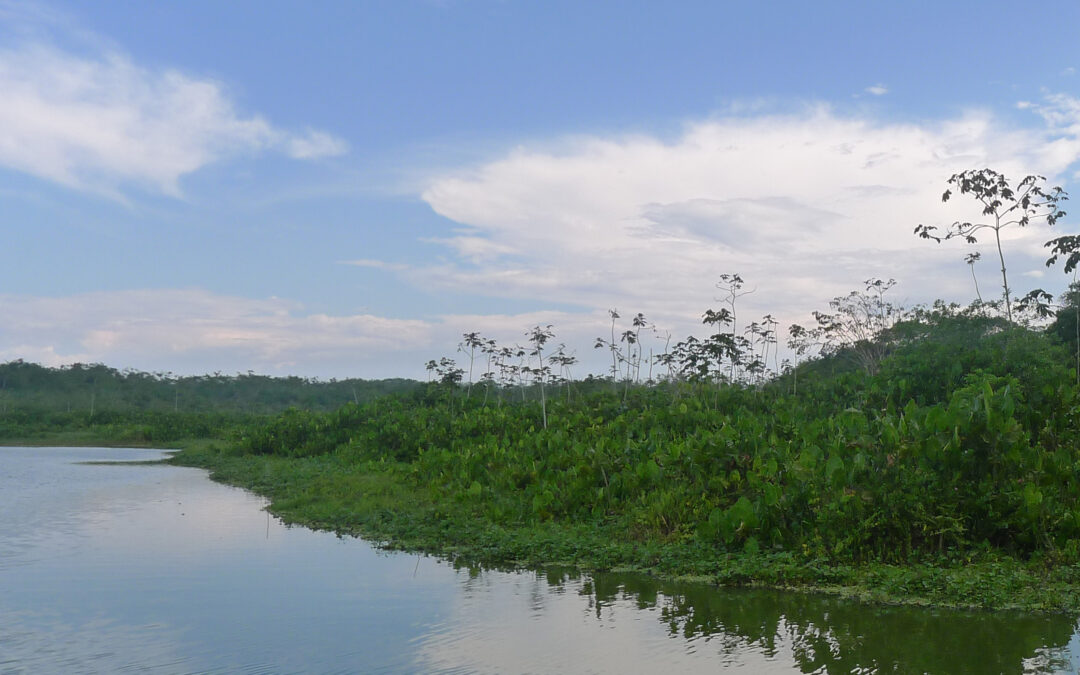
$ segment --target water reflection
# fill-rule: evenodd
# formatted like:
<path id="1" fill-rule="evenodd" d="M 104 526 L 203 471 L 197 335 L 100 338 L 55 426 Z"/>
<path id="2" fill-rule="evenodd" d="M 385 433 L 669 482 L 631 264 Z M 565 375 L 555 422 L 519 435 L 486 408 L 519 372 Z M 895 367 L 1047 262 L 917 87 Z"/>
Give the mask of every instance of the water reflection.
<path id="1" fill-rule="evenodd" d="M 417 643 L 425 670 L 452 673 L 557 672 L 683 673 L 714 672 L 720 667 L 760 673 L 1077 673 L 1080 663 L 1075 620 L 1062 616 L 934 610 L 906 607 L 873 607 L 829 597 L 757 590 L 718 590 L 704 585 L 657 581 L 638 575 L 605 574 L 583 575 L 561 569 L 523 575 L 471 570 L 461 583 L 462 592 L 451 618 Z"/>
<path id="2" fill-rule="evenodd" d="M 44 610 L 0 611 L 0 673 L 105 673 L 120 672 L 136 663 L 140 671 L 152 673 L 183 672 L 185 657 L 178 651 L 181 634 L 164 626 L 146 626 L 126 625 L 108 617 L 98 616 L 75 621 L 61 612 L 44 608 Z"/>
<path id="3" fill-rule="evenodd" d="M 870 607 L 827 597 L 770 592 L 717 590 L 703 585 L 658 582 L 638 575 L 584 574 L 558 569 L 527 573 L 461 568 L 430 558 L 378 552 L 363 541 L 288 527 L 262 513 L 263 499 L 209 482 L 202 472 L 161 466 L 88 466 L 73 463 L 90 458 L 143 457 L 126 451 L 0 449 L 0 646 L 0 673 L 136 671 L 154 673 L 210 672 L 563 673 L 711 673 L 723 667 L 753 673 L 995 673 L 1078 672 L 1080 649 L 1073 619 L 1063 617 Z"/>
<path id="4" fill-rule="evenodd" d="M 440 618 L 456 588 L 457 573 L 447 565 L 425 564 L 415 576 L 416 558 L 382 553 L 360 541 L 267 521 L 261 497 L 210 482 L 202 471 L 162 466 L 111 466 L 75 464 L 83 460 L 115 457 L 115 451 L 0 449 L 0 652 L 0 673 L 108 673 L 129 670 L 147 673 L 416 672 L 409 643 Z"/>
<path id="5" fill-rule="evenodd" d="M 755 590 L 719 592 L 697 585 L 659 584 L 638 578 L 599 574 L 586 591 L 598 608 L 622 598 L 633 598 L 638 607 L 658 607 L 670 634 L 689 641 L 701 639 L 720 643 L 716 648 L 728 654 L 752 648 L 771 656 L 787 650 L 801 673 L 899 672 L 1004 673 L 1075 671 L 1068 648 L 1075 629 L 1074 620 L 1062 616 L 954 611 L 906 607 L 871 607 L 826 596 L 794 594 Z"/>

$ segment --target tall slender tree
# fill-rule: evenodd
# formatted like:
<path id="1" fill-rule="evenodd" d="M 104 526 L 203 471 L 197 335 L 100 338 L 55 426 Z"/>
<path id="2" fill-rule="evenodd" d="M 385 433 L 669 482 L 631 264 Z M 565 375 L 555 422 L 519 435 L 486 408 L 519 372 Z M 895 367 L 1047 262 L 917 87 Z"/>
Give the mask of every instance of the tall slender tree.
<path id="1" fill-rule="evenodd" d="M 968 170 L 954 175 L 948 179 L 949 188 L 942 194 L 942 202 L 948 202 L 956 189 L 961 195 L 969 195 L 982 205 L 981 214 L 985 219 L 979 222 L 957 221 L 947 227 L 943 234 L 937 235 L 938 226 L 919 224 L 913 232 L 923 238 L 940 242 L 959 237 L 972 244 L 977 242 L 976 233 L 987 230 L 993 233 L 1001 267 L 1003 296 L 1007 320 L 1013 322 L 1012 302 L 1001 238 L 1001 231 L 1011 226 L 1024 227 L 1034 221 L 1043 220 L 1052 227 L 1066 213 L 1058 207 L 1061 201 L 1067 200 L 1067 195 L 1060 187 L 1044 188 L 1045 177 L 1035 175 L 1027 175 L 1014 188 L 1005 176 L 988 168 L 976 170 Z"/>
<path id="2" fill-rule="evenodd" d="M 733 349 L 740 343 L 737 336 L 737 322 L 736 301 L 741 297 L 753 293 L 756 289 L 743 291 L 744 281 L 738 273 L 730 274 L 720 274 L 720 281 L 716 282 L 716 287 L 725 292 L 725 297 L 718 299 L 728 303 L 730 308 L 729 315 L 731 326 L 730 343 Z M 730 366 L 729 379 L 734 382 L 736 378 L 736 370 L 739 360 L 733 350 Z"/>
<path id="3" fill-rule="evenodd" d="M 540 387 L 543 423 L 544 428 L 547 429 L 546 399 L 545 388 L 545 383 L 550 372 L 550 367 L 544 364 L 544 346 L 554 335 L 551 324 L 544 327 L 538 325 L 529 330 L 526 335 L 533 348 L 529 355 L 538 358 L 538 366 L 532 370 Z"/>
<path id="4" fill-rule="evenodd" d="M 466 398 L 470 398 L 473 381 L 473 372 L 476 353 L 477 349 L 483 348 L 485 342 L 478 332 L 469 332 L 463 334 L 463 342 L 459 344 L 458 350 L 469 357 L 468 378 Z"/>

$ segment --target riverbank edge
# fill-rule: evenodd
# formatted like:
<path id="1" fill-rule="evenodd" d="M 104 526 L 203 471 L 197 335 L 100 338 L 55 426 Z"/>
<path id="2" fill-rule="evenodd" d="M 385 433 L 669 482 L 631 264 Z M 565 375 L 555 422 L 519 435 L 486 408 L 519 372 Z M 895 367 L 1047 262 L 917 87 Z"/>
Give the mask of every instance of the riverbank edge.
<path id="1" fill-rule="evenodd" d="M 288 523 L 363 538 L 384 549 L 427 553 L 461 564 L 509 570 L 573 567 L 586 572 L 639 572 L 661 579 L 704 583 L 722 587 L 753 587 L 832 595 L 866 603 L 962 609 L 1066 613 L 1080 613 L 1080 565 L 1064 565 L 1041 559 L 1024 561 L 996 552 L 979 552 L 902 566 L 871 563 L 852 565 L 805 559 L 789 553 L 732 554 L 685 542 L 628 540 L 625 526 L 617 523 L 572 524 L 549 522 L 509 528 L 492 522 L 467 500 L 447 498 L 409 482 L 407 465 L 382 462 L 359 464 L 341 461 L 334 457 L 304 458 L 233 454 L 222 444 L 206 440 L 181 444 L 182 449 L 165 461 L 172 464 L 206 469 L 213 480 L 252 491 L 269 500 L 268 510 Z"/>

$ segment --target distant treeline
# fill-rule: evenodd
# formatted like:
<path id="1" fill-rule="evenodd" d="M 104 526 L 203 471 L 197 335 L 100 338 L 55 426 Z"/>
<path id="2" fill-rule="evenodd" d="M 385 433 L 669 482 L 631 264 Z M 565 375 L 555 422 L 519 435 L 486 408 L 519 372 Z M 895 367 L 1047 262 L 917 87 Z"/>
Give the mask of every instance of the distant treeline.
<path id="1" fill-rule="evenodd" d="M 0 364 L 0 415 L 65 413 L 91 415 L 125 413 L 201 413 L 259 415 L 273 414 L 292 408 L 319 411 L 335 410 L 346 403 L 364 403 L 386 394 L 407 392 L 418 387 L 421 383 L 401 378 L 376 380 L 350 379 L 324 381 L 298 377 L 272 377 L 250 373 L 232 375 L 216 374 L 180 377 L 169 374 L 143 372 L 129 369 L 121 371 L 99 364 L 81 364 L 52 368 L 18 360 Z"/>

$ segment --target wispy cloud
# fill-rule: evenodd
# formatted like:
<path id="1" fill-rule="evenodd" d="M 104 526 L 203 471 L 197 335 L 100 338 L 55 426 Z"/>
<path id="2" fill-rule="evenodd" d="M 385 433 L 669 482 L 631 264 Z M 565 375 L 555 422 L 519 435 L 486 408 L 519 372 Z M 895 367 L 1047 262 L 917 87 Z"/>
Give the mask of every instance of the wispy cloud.
<path id="1" fill-rule="evenodd" d="M 1033 110 L 1043 117 L 1051 128 L 1063 132 L 1075 135 L 1080 132 L 1080 98 L 1060 93 L 1045 93 L 1042 104 L 1023 100 L 1016 105 L 1020 108 Z"/>
<path id="2" fill-rule="evenodd" d="M 284 144 L 289 156 L 295 159 L 312 159 L 345 154 L 348 150 L 348 145 L 344 140 L 323 132 L 309 129 L 302 135 L 288 137 Z"/>
<path id="3" fill-rule="evenodd" d="M 399 263 L 394 263 L 373 259 L 354 259 L 350 260 L 339 261 L 338 264 L 340 264 L 378 269 L 391 270 L 406 270 L 410 266 Z"/>
<path id="4" fill-rule="evenodd" d="M 881 96 L 887 94 L 890 90 L 884 85 L 879 83 L 868 87 L 863 90 L 872 95 L 877 96 Z"/>
<path id="5" fill-rule="evenodd" d="M 78 189 L 119 196 L 131 185 L 177 197 L 181 194 L 180 178 L 213 162 L 259 152 L 280 152 L 296 159 L 313 159 L 347 152 L 346 142 L 326 132 L 310 129 L 297 133 L 278 128 L 258 114 L 240 113 L 223 83 L 177 70 L 142 67 L 116 48 L 81 40 L 79 48 L 61 46 L 52 36 L 59 31 L 67 35 L 73 29 L 58 20 L 49 22 L 40 13 L 12 12 L 10 4 L 3 9 L 24 27 L 38 21 L 37 30 L 6 31 L 0 39 L 0 156 L 0 165 Z"/>

